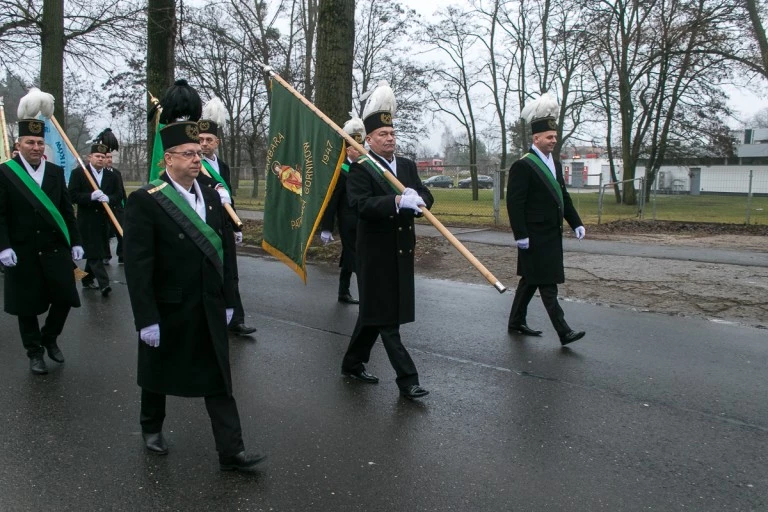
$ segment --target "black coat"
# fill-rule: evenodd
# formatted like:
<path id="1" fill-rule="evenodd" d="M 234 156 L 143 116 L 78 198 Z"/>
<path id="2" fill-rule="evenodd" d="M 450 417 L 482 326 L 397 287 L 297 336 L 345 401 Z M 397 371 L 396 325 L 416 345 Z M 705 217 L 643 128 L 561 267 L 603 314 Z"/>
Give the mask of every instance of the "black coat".
<path id="1" fill-rule="evenodd" d="M 91 199 L 93 189 L 82 168 L 78 167 L 73 170 L 70 176 L 69 187 L 69 193 L 73 203 L 77 205 L 77 223 L 82 236 L 85 259 L 99 259 L 111 257 L 109 242 L 112 223 L 102 203 Z M 122 183 L 116 174 L 104 169 L 100 188 L 109 198 L 109 205 L 113 210 L 121 205 L 123 193 Z M 96 178 L 92 175 L 96 183 Z"/>
<path id="2" fill-rule="evenodd" d="M 154 324 L 160 325 L 160 345 L 154 349 L 139 340 L 137 381 L 139 386 L 152 392 L 182 396 L 205 396 L 225 392 L 231 394 L 228 338 L 225 309 L 235 306 L 235 287 L 230 254 L 234 252 L 233 234 L 217 193 L 201 186 L 206 209 L 206 222 L 221 238 L 224 250 L 224 275 L 223 280 L 212 262 L 147 190 L 153 186 L 148 185 L 129 195 L 125 212 L 124 249 L 125 273 L 137 331 Z M 164 173 L 160 178 L 169 181 Z"/>
<path id="3" fill-rule="evenodd" d="M 509 173 L 506 197 L 507 209 L 513 234 L 516 240 L 529 238 L 530 246 L 527 250 L 518 249 L 517 274 L 526 278 L 528 284 L 556 284 L 564 282 L 563 252 L 562 240 L 564 218 L 573 229 L 583 224 L 567 191 L 563 176 L 561 163 L 555 160 L 556 178 L 563 195 L 563 205 L 560 204 L 556 191 L 542 171 L 523 158 L 512 164 Z M 535 153 L 531 151 L 535 158 L 541 161 Z"/>
<path id="4" fill-rule="evenodd" d="M 15 181 L 10 181 L 8 173 L 13 172 L 4 164 L 0 166 L 0 251 L 11 247 L 16 254 L 18 262 L 15 267 L 6 268 L 4 280 L 4 311 L 14 315 L 38 315 L 44 313 L 52 303 L 80 307 L 80 300 L 75 284 L 71 246 L 81 245 L 80 235 L 76 224 L 73 208 L 68 194 L 63 168 L 46 161 L 41 187 L 62 216 L 69 231 L 71 244 L 67 242 L 59 228 L 41 215 L 42 205 L 34 206 L 18 189 Z M 15 157 L 16 162 L 23 167 L 20 157 Z"/>
<path id="5" fill-rule="evenodd" d="M 415 246 L 414 211 L 409 209 L 395 210 L 395 192 L 382 177 L 376 178 L 358 163 L 353 163 L 347 178 L 347 192 L 350 205 L 354 207 L 358 215 L 356 255 L 358 281 L 360 296 L 359 314 L 363 325 L 383 325 L 400 324 L 415 321 L 414 275 L 414 252 Z M 397 179 L 405 186 L 414 189 L 424 199 L 429 209 L 434 201 L 430 192 L 420 181 L 414 161 L 397 156 Z"/>
<path id="6" fill-rule="evenodd" d="M 336 219 L 338 219 L 338 228 L 342 246 L 342 252 L 339 266 L 350 272 L 354 272 L 356 268 L 356 247 L 357 215 L 355 209 L 349 204 L 347 190 L 347 172 L 342 170 L 340 173 L 321 222 L 321 229 L 333 232 Z"/>

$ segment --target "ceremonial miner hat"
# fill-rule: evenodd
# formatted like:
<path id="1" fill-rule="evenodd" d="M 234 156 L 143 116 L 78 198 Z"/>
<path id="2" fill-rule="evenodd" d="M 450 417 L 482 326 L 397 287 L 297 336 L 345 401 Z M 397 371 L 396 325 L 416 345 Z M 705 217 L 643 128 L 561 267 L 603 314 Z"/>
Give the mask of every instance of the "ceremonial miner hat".
<path id="1" fill-rule="evenodd" d="M 201 118 L 202 108 L 202 101 L 196 90 L 187 84 L 186 80 L 181 79 L 176 81 L 166 92 L 160 103 L 162 110 L 159 118 L 159 122 L 166 125 L 160 132 L 163 149 L 167 151 L 176 146 L 189 143 L 199 143 L 199 130 L 197 122 Z"/>
<path id="2" fill-rule="evenodd" d="M 393 91 L 387 81 L 380 81 L 374 90 L 363 94 L 361 100 L 367 99 L 363 113 L 363 120 L 365 131 L 369 134 L 380 128 L 393 126 L 393 117 L 396 111 L 396 100 Z"/>
<path id="3" fill-rule="evenodd" d="M 20 119 L 18 122 L 18 128 L 19 130 L 18 137 L 27 136 L 44 137 L 44 122 L 40 120 L 36 119 Z"/>
<path id="4" fill-rule="evenodd" d="M 110 153 L 119 149 L 119 143 L 116 137 L 110 128 L 106 128 L 93 139 L 94 145 L 92 148 L 92 152 Z M 93 148 L 97 145 L 104 146 L 106 147 L 105 151 L 94 151 Z"/>
<path id="5" fill-rule="evenodd" d="M 350 111 L 351 118 L 344 124 L 343 129 L 346 133 L 350 135 L 358 143 L 362 145 L 366 135 L 366 129 L 364 124 L 362 120 L 351 112 Z"/>
<path id="6" fill-rule="evenodd" d="M 211 134 L 218 137 L 218 130 L 223 127 L 227 118 L 227 111 L 225 106 L 219 98 L 213 97 L 203 106 L 202 117 L 198 122 L 199 132 Z"/>
<path id="7" fill-rule="evenodd" d="M 548 92 L 538 98 L 527 103 L 521 112 L 521 118 L 525 119 L 530 125 L 532 134 L 548 131 L 556 131 L 558 128 L 556 121 L 556 116 L 559 115 L 560 109 L 559 105 L 555 97 Z"/>

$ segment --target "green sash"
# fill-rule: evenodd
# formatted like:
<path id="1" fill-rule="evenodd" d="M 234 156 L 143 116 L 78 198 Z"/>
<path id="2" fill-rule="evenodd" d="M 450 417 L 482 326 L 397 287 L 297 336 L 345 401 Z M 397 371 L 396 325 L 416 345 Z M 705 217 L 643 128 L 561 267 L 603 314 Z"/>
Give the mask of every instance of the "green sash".
<path id="1" fill-rule="evenodd" d="M 149 183 L 153 188 L 147 190 L 169 214 L 187 233 L 195 243 L 212 261 L 223 278 L 223 262 L 224 258 L 222 241 L 218 234 L 207 224 L 200 217 L 177 191 L 165 181 L 158 179 Z M 175 213 L 172 208 L 163 198 L 167 199 L 176 209 Z M 182 213 L 184 217 L 179 217 L 176 212 Z M 153 195 L 158 191 L 160 195 Z"/>
<path id="2" fill-rule="evenodd" d="M 203 157 L 202 162 L 203 165 L 209 173 L 218 183 L 222 184 L 227 191 L 231 197 L 231 192 L 225 181 L 219 173 L 215 171 L 212 165 Z"/>
<path id="3" fill-rule="evenodd" d="M 359 164 L 375 179 L 376 182 L 386 190 L 390 189 L 394 190 L 395 194 L 399 194 L 399 192 L 394 185 L 393 185 L 384 177 L 379 165 L 371 161 L 373 158 L 366 155 L 361 155 L 355 162 Z"/>
<path id="4" fill-rule="evenodd" d="M 537 169 L 548 179 L 549 184 L 553 187 L 561 207 L 564 206 L 564 202 L 562 190 L 560 185 L 552 174 L 552 173 L 548 166 L 536 155 L 530 152 L 528 152 L 522 157 L 527 159 L 534 164 Z"/>
<path id="5" fill-rule="evenodd" d="M 61 231 L 69 245 L 71 245 L 69 231 L 63 218 L 58 210 L 47 195 L 37 183 L 19 163 L 12 159 L 4 162 L 14 173 L 34 196 L 42 205 L 47 213 L 51 216 L 55 224 Z M 33 207 L 38 206 L 33 203 Z"/>

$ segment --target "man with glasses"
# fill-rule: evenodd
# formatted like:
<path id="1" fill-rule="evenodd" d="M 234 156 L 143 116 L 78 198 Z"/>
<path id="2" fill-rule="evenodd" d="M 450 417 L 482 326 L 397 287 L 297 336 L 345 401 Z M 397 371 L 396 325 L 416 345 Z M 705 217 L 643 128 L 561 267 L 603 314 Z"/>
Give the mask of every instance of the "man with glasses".
<path id="1" fill-rule="evenodd" d="M 255 471 L 264 456 L 245 453 L 238 410 L 232 391 L 227 324 L 233 314 L 235 285 L 232 264 L 235 247 L 232 229 L 218 194 L 197 182 L 201 167 L 201 151 L 194 106 L 201 103 L 198 94 L 180 79 L 169 90 L 161 102 L 163 109 L 160 122 L 167 125 L 160 132 L 163 147 L 166 172 L 128 197 L 125 214 L 125 273 L 139 341 L 137 378 L 141 391 L 140 423 L 145 446 L 151 452 L 163 455 L 169 451 L 162 432 L 166 408 L 166 396 L 203 397 L 210 418 L 221 470 Z M 193 120 L 173 122 L 179 118 Z"/>

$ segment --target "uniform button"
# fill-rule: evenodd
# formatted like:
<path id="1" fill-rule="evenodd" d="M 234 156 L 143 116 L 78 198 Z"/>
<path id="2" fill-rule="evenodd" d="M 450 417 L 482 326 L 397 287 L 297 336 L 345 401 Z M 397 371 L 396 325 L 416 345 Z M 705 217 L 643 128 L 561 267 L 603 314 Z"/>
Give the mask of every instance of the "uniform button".
<path id="1" fill-rule="evenodd" d="M 410 248 L 408 252 L 409 252 L 409 254 L 413 252 Z"/>
<path id="2" fill-rule="evenodd" d="M 186 236 L 182 233 L 179 233 L 178 238 L 180 239 L 184 239 L 185 237 Z"/>
<path id="3" fill-rule="evenodd" d="M 391 216 L 388 218 L 392 219 L 395 217 Z"/>
<path id="4" fill-rule="evenodd" d="M 38 251 L 38 255 L 41 256 L 42 254 L 41 250 L 39 253 Z"/>
<path id="5" fill-rule="evenodd" d="M 398 254 L 403 254 L 403 251 L 401 250 L 397 251 L 400 253 Z"/>
<path id="6" fill-rule="evenodd" d="M 408 229 L 411 230 L 412 230 L 412 226 L 408 226 Z"/>
<path id="7" fill-rule="evenodd" d="M 402 231 L 402 227 L 398 227 L 398 231 Z"/>
<path id="8" fill-rule="evenodd" d="M 58 249 L 54 249 L 53 253 L 54 251 L 54 253 L 58 252 Z"/>
<path id="9" fill-rule="evenodd" d="M 36 233 L 39 234 L 40 234 L 40 230 L 37 230 Z"/>

